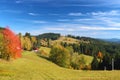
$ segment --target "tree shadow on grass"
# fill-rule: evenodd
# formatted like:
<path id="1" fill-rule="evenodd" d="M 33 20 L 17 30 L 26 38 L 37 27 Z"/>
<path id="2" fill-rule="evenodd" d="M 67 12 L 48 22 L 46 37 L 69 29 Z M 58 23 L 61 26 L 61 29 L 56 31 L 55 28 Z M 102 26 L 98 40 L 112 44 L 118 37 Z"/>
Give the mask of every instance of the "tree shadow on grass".
<path id="1" fill-rule="evenodd" d="M 50 61 L 49 57 L 47 56 L 42 55 L 38 53 L 36 53 L 37 56 L 45 59 Z"/>

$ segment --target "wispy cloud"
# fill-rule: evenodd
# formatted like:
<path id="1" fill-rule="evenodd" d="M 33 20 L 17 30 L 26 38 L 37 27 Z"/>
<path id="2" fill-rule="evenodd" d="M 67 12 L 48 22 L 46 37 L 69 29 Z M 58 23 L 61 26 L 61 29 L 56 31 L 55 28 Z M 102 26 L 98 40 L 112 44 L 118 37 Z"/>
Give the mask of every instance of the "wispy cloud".
<path id="1" fill-rule="evenodd" d="M 83 14 L 79 12 L 80 13 L 70 13 L 67 15 L 72 16 L 82 16 Z"/>
<path id="2" fill-rule="evenodd" d="M 64 31 L 66 29 L 59 27 L 48 27 L 44 29 L 48 30 L 52 30 L 53 32 L 53 30 L 58 31 Z"/>
<path id="3" fill-rule="evenodd" d="M 52 27 L 50 28 L 45 28 L 45 30 L 54 31 L 71 31 L 69 32 L 74 31 L 76 31 L 72 28 L 66 28 L 56 27 Z"/>
<path id="4" fill-rule="evenodd" d="M 116 27 L 120 27 L 120 23 L 119 18 L 111 17 L 98 17 L 95 19 L 103 21 L 105 25 L 106 24 L 108 26 Z"/>
<path id="5" fill-rule="evenodd" d="M 72 21 L 70 19 L 58 19 L 57 21 L 63 22 Z"/>
<path id="6" fill-rule="evenodd" d="M 96 19 L 90 18 L 84 18 L 82 19 L 74 19 L 72 20 L 76 22 L 87 21 L 92 21 Z"/>
<path id="7" fill-rule="evenodd" d="M 38 20 L 34 20 L 30 22 L 37 23 L 47 23 L 47 21 Z"/>
<path id="8" fill-rule="evenodd" d="M 120 11 L 116 10 L 110 10 L 112 11 L 108 11 L 102 12 L 103 11 L 95 12 L 90 13 L 94 16 L 116 16 L 120 15 Z"/>
<path id="9" fill-rule="evenodd" d="M 102 26 L 98 25 L 100 26 L 97 26 L 93 25 L 95 26 L 90 25 L 76 24 L 68 23 L 70 24 L 65 23 L 61 23 L 51 24 L 50 26 L 50 22 L 49 24 L 42 25 L 42 27 L 43 28 L 40 27 L 41 25 L 35 26 L 33 27 L 37 28 L 38 28 L 38 29 L 30 31 L 32 34 L 37 35 L 41 33 L 50 32 L 60 33 L 64 35 L 70 34 L 75 35 L 83 36 L 96 37 L 103 37 L 101 38 L 106 37 L 108 37 L 106 38 L 111 37 L 111 35 L 115 35 L 114 37 L 118 36 L 120 34 L 116 34 L 116 36 L 115 33 L 111 33 L 111 31 L 118 32 L 120 31 L 120 27 L 110 27 Z"/>
<path id="10" fill-rule="evenodd" d="M 28 15 L 35 16 L 39 15 L 40 14 L 34 13 L 28 13 Z"/>
<path id="11" fill-rule="evenodd" d="M 86 14 L 80 13 L 73 13 L 69 15 L 72 15 L 72 17 L 75 16 L 73 19 L 68 19 L 70 18 L 61 20 L 58 21 L 64 22 L 68 21 L 72 23 L 77 23 L 83 25 L 90 25 L 101 26 L 105 27 L 103 26 L 108 27 L 120 27 L 120 19 L 119 21 L 120 17 L 119 19 L 120 15 L 120 13 L 119 15 L 120 11 L 118 10 L 112 10 L 108 11 L 100 11 L 85 13 Z M 114 31 L 114 28 L 108 28 L 108 30 L 113 29 Z M 81 16 L 80 15 L 84 15 L 81 19 Z M 76 17 L 77 15 L 77 19 Z"/>
<path id="12" fill-rule="evenodd" d="M 70 16 L 84 16 L 82 15 L 87 16 L 109 16 L 107 17 L 112 16 L 120 16 L 120 10 L 112 10 L 108 11 L 98 11 L 85 13 L 84 14 L 80 12 L 73 12 L 67 14 Z"/>
<path id="13" fill-rule="evenodd" d="M 49 23 L 47 21 L 41 20 L 34 20 L 22 19 L 17 19 L 17 21 L 28 23 L 40 24 Z"/>
<path id="14" fill-rule="evenodd" d="M 107 27 L 95 26 L 91 26 L 78 24 L 64 24 L 64 23 L 61 25 L 57 25 L 57 27 L 54 26 L 56 26 L 55 24 L 52 28 L 52 26 L 48 27 L 45 27 L 46 30 L 61 31 L 91 31 L 89 30 L 94 31 L 104 31 L 102 30 L 107 31 L 113 30 L 114 31 L 120 30 L 120 27 Z M 74 28 L 74 26 L 75 26 L 75 27 Z"/>
<path id="15" fill-rule="evenodd" d="M 120 30 L 120 28 L 118 27 L 95 27 L 90 26 L 86 27 L 81 27 L 81 29 L 90 30 Z"/>
<path id="16" fill-rule="evenodd" d="M 99 5 L 91 4 L 65 4 L 61 6 L 67 6 L 70 7 L 68 6 L 79 7 L 94 7 Z"/>
<path id="17" fill-rule="evenodd" d="M 21 3 L 23 2 L 21 0 L 18 0 L 14 2 L 18 4 Z"/>

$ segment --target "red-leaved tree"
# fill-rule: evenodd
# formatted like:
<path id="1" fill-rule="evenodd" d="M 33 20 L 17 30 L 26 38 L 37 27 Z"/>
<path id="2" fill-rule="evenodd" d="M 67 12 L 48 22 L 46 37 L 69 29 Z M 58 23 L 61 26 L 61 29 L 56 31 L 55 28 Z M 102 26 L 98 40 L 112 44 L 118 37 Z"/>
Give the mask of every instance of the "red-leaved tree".
<path id="1" fill-rule="evenodd" d="M 21 57 L 21 51 L 22 51 L 21 47 L 21 43 L 17 35 L 15 33 L 14 35 L 14 31 L 13 33 L 8 27 L 4 29 L 2 33 L 3 33 L 4 43 L 4 53 L 7 57 L 7 59 L 13 58 L 17 58 Z"/>
<path id="2" fill-rule="evenodd" d="M 97 55 L 98 58 L 102 59 L 103 57 L 103 56 L 102 52 L 99 51 Z"/>

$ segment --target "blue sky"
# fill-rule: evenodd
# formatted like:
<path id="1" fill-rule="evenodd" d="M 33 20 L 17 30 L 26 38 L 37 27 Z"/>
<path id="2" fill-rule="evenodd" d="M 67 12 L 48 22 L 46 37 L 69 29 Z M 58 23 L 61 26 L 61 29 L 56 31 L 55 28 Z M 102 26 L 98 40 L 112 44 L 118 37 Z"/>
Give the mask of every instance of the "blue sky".
<path id="1" fill-rule="evenodd" d="M 9 26 L 14 32 L 18 33 L 20 32 L 24 34 L 25 32 L 29 32 L 34 35 L 43 34 L 41 33 L 51 32 L 60 33 L 63 35 L 71 34 L 74 35 L 84 36 L 96 38 L 120 38 L 120 0 L 0 0 L 0 26 L 5 27 L 5 26 Z"/>

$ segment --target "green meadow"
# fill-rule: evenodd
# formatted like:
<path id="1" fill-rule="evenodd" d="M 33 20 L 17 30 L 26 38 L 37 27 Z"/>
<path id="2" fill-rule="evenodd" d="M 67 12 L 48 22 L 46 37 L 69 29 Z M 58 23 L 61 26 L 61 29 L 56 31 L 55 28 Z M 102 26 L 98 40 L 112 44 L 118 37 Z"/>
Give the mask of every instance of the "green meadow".
<path id="1" fill-rule="evenodd" d="M 60 67 L 53 63 L 45 59 L 38 56 L 37 55 L 36 53 L 32 52 L 25 51 L 24 53 L 23 51 L 23 54 L 22 58 L 16 60 L 12 60 L 9 62 L 2 60 L 0 60 L 0 80 L 120 80 L 120 75 L 119 77 L 120 71 L 91 71 L 87 70 L 89 71 L 76 70 L 68 69 Z"/>

